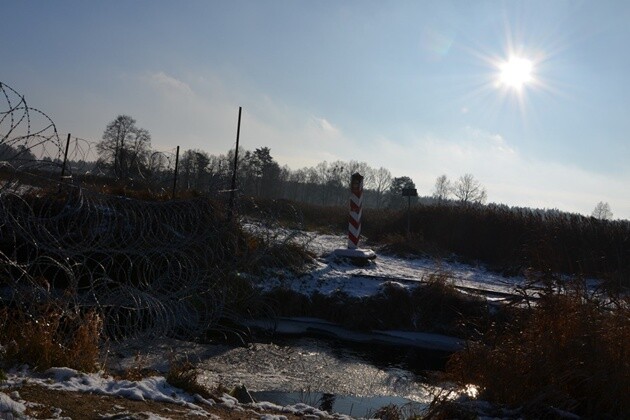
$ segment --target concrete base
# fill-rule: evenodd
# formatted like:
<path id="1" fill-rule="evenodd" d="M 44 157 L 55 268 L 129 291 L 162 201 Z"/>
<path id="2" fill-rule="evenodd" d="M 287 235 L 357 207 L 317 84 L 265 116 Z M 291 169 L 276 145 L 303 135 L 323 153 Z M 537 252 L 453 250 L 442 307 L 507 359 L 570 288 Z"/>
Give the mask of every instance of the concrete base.
<path id="1" fill-rule="evenodd" d="M 372 260 L 376 258 L 376 254 L 372 250 L 368 249 L 362 249 L 358 248 L 354 249 L 348 249 L 337 249 L 334 251 L 334 255 L 340 257 L 349 258 L 355 260 L 355 259 L 360 260 Z"/>

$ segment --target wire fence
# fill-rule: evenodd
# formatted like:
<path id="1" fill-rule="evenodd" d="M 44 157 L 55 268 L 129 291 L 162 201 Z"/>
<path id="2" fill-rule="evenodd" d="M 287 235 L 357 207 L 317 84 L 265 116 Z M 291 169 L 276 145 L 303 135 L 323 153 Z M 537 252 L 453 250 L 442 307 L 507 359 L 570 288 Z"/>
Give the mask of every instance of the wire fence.
<path id="1" fill-rule="evenodd" d="M 68 134 L 67 138 L 61 138 L 52 119 L 42 111 L 28 105 L 25 97 L 9 86 L 0 82 L 0 172 L 0 190 L 29 190 L 35 188 L 39 189 L 52 186 L 56 183 L 70 184 L 76 186 L 88 187 L 104 183 L 138 189 L 146 189 L 152 192 L 173 193 L 176 161 L 176 149 L 161 151 L 149 151 L 141 163 L 133 172 L 122 177 L 117 175 L 112 169 L 112 163 L 99 159 L 98 146 L 100 142 L 72 136 Z"/>
<path id="2" fill-rule="evenodd" d="M 27 105 L 25 98 L 9 86 L 0 83 L 0 188 L 0 305 L 34 313 L 43 305 L 55 304 L 68 313 L 95 308 L 102 315 L 107 335 L 113 339 L 140 335 L 197 337 L 229 313 L 234 292 L 224 280 L 237 264 L 243 234 L 235 224 L 226 223 L 224 211 L 207 199 L 148 201 L 102 193 L 89 186 L 106 183 L 115 184 L 121 180 L 112 178 L 106 167 L 96 160 L 96 142 L 68 136 L 67 142 L 61 140 L 54 123 L 45 113 Z M 173 184 L 175 153 L 169 151 L 150 154 L 146 169 L 135 179 L 122 180 L 126 185 L 164 191 Z"/>

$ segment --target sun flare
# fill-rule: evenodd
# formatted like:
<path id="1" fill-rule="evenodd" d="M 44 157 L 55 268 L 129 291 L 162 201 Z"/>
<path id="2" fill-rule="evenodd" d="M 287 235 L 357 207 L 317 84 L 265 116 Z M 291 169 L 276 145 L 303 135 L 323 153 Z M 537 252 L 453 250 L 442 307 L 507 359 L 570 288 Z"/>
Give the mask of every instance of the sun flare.
<path id="1" fill-rule="evenodd" d="M 527 59 L 518 57 L 511 57 L 508 61 L 504 62 L 499 65 L 499 81 L 501 85 L 518 90 L 520 91 L 524 86 L 533 80 L 532 71 L 533 73 L 533 62 Z"/>

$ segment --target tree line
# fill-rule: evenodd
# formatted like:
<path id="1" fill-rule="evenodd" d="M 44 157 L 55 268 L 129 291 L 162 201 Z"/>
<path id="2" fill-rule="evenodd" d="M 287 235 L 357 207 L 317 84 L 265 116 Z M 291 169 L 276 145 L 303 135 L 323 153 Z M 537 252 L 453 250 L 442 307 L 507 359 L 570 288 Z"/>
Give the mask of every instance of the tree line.
<path id="1" fill-rule="evenodd" d="M 318 205 L 331 206 L 347 204 L 350 175 L 357 172 L 364 176 L 364 206 L 372 208 L 401 208 L 407 205 L 407 199 L 402 196 L 402 189 L 417 188 L 412 178 L 408 176 L 394 177 L 390 171 L 384 167 L 374 168 L 364 162 L 339 160 L 331 162 L 324 161 L 314 166 L 294 170 L 285 165 L 281 166 L 274 158 L 269 147 L 262 147 L 252 150 L 239 149 L 237 169 L 237 189 L 239 194 L 269 199 L 285 199 Z M 97 144 L 98 159 L 94 162 L 72 162 L 72 166 L 84 171 L 96 172 L 121 180 L 150 179 L 173 170 L 165 155 L 151 150 L 151 136 L 148 130 L 138 127 L 135 119 L 127 115 L 119 115 L 107 125 L 101 139 Z M 235 154 L 234 149 L 220 155 L 212 155 L 198 148 L 183 151 L 179 159 L 178 178 L 178 190 L 194 190 L 205 194 L 216 195 L 230 190 Z M 452 181 L 444 174 L 437 177 L 433 189 L 428 195 L 411 198 L 414 203 L 486 204 L 488 191 L 472 174 L 467 173 Z M 600 219 L 612 219 L 612 212 L 608 203 L 599 202 L 591 216 Z M 2 156 L 11 154 L 31 158 L 27 150 L 8 150 L 0 150 Z"/>
<path id="2" fill-rule="evenodd" d="M 293 170 L 286 165 L 282 166 L 274 159 L 269 147 L 260 147 L 252 151 L 240 149 L 237 169 L 238 191 L 244 195 L 272 199 L 286 199 L 321 205 L 344 205 L 347 201 L 349 179 L 355 171 L 364 176 L 364 206 L 376 208 L 396 208 L 404 206 L 406 202 L 401 193 L 403 189 L 417 187 L 410 176 L 394 177 L 390 171 L 384 167 L 374 168 L 364 162 L 346 161 L 322 162 L 314 166 Z M 131 179 L 164 170 L 164 162 L 160 161 L 160 154 L 151 152 L 151 137 L 148 131 L 137 126 L 135 119 L 127 115 L 120 115 L 107 125 L 101 141 L 97 144 L 98 160 L 94 165 L 117 179 Z M 195 190 L 204 193 L 215 194 L 229 189 L 232 174 L 235 150 L 217 156 L 198 149 L 191 149 L 183 152 L 179 160 L 178 185 L 180 189 Z M 438 178 L 433 195 L 419 198 L 413 197 L 414 201 L 448 200 L 454 198 L 464 203 L 485 203 L 486 191 L 472 175 L 467 174 L 452 183 L 444 175 Z"/>

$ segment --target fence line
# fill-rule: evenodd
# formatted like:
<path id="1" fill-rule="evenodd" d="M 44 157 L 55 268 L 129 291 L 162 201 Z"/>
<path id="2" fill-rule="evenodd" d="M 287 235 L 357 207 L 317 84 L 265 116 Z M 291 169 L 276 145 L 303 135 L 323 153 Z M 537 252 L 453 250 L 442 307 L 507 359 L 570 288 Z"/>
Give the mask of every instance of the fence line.
<path id="1" fill-rule="evenodd" d="M 198 336 L 230 312 L 225 276 L 233 270 L 242 232 L 226 222 L 224 212 L 206 199 L 159 201 L 144 201 L 100 193 L 85 186 L 106 182 L 168 191 L 176 176 L 177 155 L 171 151 L 151 153 L 147 158 L 147 165 L 130 179 L 114 179 L 109 167 L 97 159 L 96 142 L 69 135 L 63 147 L 54 123 L 46 114 L 29 106 L 23 96 L 6 84 L 0 83 L 0 306 L 19 308 L 32 314 L 41 309 L 42 305 L 57 305 L 67 313 L 95 307 L 103 317 L 107 334 L 114 339 L 143 334 L 158 336 L 166 334 L 184 337 Z"/>

